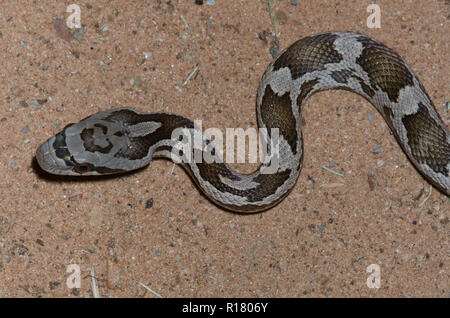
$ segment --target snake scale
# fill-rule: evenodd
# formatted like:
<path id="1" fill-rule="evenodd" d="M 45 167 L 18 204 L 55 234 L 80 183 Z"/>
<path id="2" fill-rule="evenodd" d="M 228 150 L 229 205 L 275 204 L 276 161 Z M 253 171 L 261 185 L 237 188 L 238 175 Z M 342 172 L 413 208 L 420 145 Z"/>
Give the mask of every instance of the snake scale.
<path id="1" fill-rule="evenodd" d="M 361 95 L 373 104 L 386 121 L 407 157 L 426 180 L 446 195 L 450 195 L 450 134 L 417 76 L 399 55 L 380 41 L 364 35 L 350 32 L 327 32 L 306 37 L 297 41 L 282 52 L 268 67 L 260 80 L 256 103 L 257 120 L 260 128 L 279 128 L 278 168 L 272 174 L 262 173 L 262 169 L 271 163 L 264 162 L 251 174 L 241 174 L 233 170 L 224 162 L 181 162 L 183 166 L 206 196 L 225 209 L 238 212 L 254 212 L 266 210 L 283 200 L 294 186 L 301 170 L 303 157 L 302 126 L 300 115 L 302 105 L 308 97 L 318 91 L 329 89 L 346 89 Z M 171 136 L 175 129 L 184 128 L 192 133 L 198 128 L 191 120 L 177 115 L 165 113 L 144 113 L 131 108 L 126 107 L 100 112 L 68 126 L 40 146 L 35 155 L 41 168 L 53 174 L 66 175 L 97 175 L 110 174 L 133 170 L 147 165 L 155 157 L 173 158 L 171 152 L 181 141 Z M 214 144 L 207 136 L 198 150 L 205 151 L 205 145 L 214 151 Z"/>

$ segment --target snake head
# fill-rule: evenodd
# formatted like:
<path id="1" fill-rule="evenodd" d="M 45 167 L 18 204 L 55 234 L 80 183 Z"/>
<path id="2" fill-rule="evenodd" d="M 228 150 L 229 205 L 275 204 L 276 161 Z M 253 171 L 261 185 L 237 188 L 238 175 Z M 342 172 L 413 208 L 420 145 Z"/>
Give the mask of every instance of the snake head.
<path id="1" fill-rule="evenodd" d="M 103 175 L 134 170 L 148 165 L 154 153 L 158 155 L 158 150 L 167 152 L 176 141 L 172 141 L 172 132 L 179 127 L 193 127 L 193 123 L 184 117 L 163 113 L 143 113 L 129 107 L 123 107 L 97 113 L 84 119 L 77 123 L 68 125 L 60 132 L 49 139 L 39 147 L 36 153 L 36 159 L 41 168 L 50 173 L 60 175 Z"/>
<path id="2" fill-rule="evenodd" d="M 122 122 L 109 120 L 107 117 L 111 111 L 97 113 L 75 124 L 69 124 L 61 131 L 54 136 L 50 138 L 39 147 L 36 153 L 36 159 L 41 168 L 49 173 L 61 175 L 101 175 L 122 172 L 126 159 L 120 155 L 130 148 L 130 139 L 127 132 L 127 128 Z"/>

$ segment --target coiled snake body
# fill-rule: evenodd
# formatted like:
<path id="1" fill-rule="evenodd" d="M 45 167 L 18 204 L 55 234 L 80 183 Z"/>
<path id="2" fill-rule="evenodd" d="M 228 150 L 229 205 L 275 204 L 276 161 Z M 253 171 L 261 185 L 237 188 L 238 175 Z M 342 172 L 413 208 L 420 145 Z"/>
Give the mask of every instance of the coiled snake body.
<path id="1" fill-rule="evenodd" d="M 417 76 L 398 54 L 377 40 L 364 35 L 348 32 L 328 32 L 307 37 L 297 41 L 284 51 L 269 66 L 260 81 L 256 105 L 258 124 L 260 128 L 279 128 L 279 162 L 277 171 L 267 174 L 261 172 L 269 163 L 265 162 L 253 173 L 245 175 L 230 169 L 227 164 L 219 162 L 190 162 L 182 164 L 200 188 L 212 201 L 229 210 L 243 212 L 253 212 L 265 210 L 279 203 L 293 187 L 302 168 L 303 148 L 300 114 L 302 105 L 309 96 L 318 91 L 328 89 L 346 89 L 360 94 L 372 103 L 385 119 L 403 150 L 415 167 L 429 182 L 446 195 L 450 195 L 450 134 Z M 153 157 L 172 158 L 172 150 L 181 142 L 171 136 L 176 128 L 187 128 L 191 133 L 198 128 L 190 120 L 180 116 L 164 113 L 143 113 L 131 108 L 120 108 L 97 113 L 75 124 L 68 125 L 65 129 L 41 145 L 36 154 L 37 161 L 43 169 L 53 174 L 70 175 L 89 175 L 108 174 L 132 170 L 147 165 Z M 204 145 L 215 147 L 205 136 Z"/>

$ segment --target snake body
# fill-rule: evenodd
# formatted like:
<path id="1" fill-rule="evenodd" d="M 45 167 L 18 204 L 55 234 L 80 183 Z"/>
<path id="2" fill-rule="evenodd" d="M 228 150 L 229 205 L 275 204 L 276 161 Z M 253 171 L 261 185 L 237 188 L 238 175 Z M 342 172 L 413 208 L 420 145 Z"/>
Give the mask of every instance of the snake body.
<path id="1" fill-rule="evenodd" d="M 253 212 L 265 210 L 279 203 L 293 188 L 301 170 L 303 155 L 302 128 L 300 114 L 302 105 L 308 97 L 318 91 L 329 89 L 346 89 L 361 95 L 373 104 L 386 121 L 404 152 L 416 168 L 426 180 L 446 195 L 450 195 L 450 134 L 421 83 L 412 70 L 396 52 L 377 40 L 367 36 L 350 32 L 327 32 L 300 39 L 282 52 L 268 67 L 260 81 L 256 102 L 257 120 L 260 128 L 279 128 L 278 169 L 272 173 L 262 173 L 271 162 L 263 162 L 257 170 L 249 174 L 240 174 L 222 162 L 195 162 L 181 163 L 199 187 L 212 201 L 229 210 L 241 212 Z M 99 175 L 128 171 L 145 166 L 155 157 L 173 158 L 172 151 L 181 141 L 172 137 L 174 130 L 183 128 L 192 134 L 199 129 L 191 120 L 177 115 L 165 113 L 145 113 L 126 107 L 100 112 L 68 126 L 40 146 L 36 154 L 37 161 L 42 168 L 50 173 L 64 175 Z M 214 151 L 214 144 L 206 135 L 199 150 L 205 152 L 205 145 Z"/>

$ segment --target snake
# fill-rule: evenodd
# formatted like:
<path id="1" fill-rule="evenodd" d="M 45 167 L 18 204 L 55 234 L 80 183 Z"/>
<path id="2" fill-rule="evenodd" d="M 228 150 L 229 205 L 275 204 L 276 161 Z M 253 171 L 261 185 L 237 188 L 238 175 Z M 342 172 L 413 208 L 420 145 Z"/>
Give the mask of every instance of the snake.
<path id="1" fill-rule="evenodd" d="M 145 113 L 130 107 L 122 107 L 99 112 L 65 128 L 42 144 L 36 151 L 36 158 L 40 167 L 49 174 L 80 176 L 114 174 L 135 170 L 148 165 L 153 158 L 164 158 L 174 160 L 173 153 L 178 153 L 178 159 L 189 159 L 182 151 L 188 147 L 197 152 L 212 154 L 215 160 L 180 160 L 176 162 L 182 165 L 203 193 L 213 202 L 226 210 L 242 213 L 248 213 L 264 211 L 275 206 L 287 196 L 295 185 L 301 170 L 303 161 L 303 148 L 301 111 L 306 99 L 316 92 L 331 89 L 343 89 L 357 93 L 369 101 L 383 117 L 403 151 L 417 170 L 428 182 L 445 195 L 450 195 L 450 134 L 424 87 L 409 65 L 395 51 L 376 39 L 359 33 L 337 31 L 311 35 L 298 40 L 281 52 L 269 65 L 260 80 L 256 98 L 256 112 L 258 127 L 267 129 L 266 139 L 269 150 L 265 159 L 253 173 L 243 174 L 234 170 L 225 162 L 219 149 L 210 136 L 203 134 L 199 143 L 186 142 L 185 137 L 192 137 L 202 129 L 196 123 L 182 116 L 163 112 Z M 277 165 L 268 174 L 267 169 L 276 161 Z M 173 133 L 180 130 L 184 132 L 184 137 Z"/>

